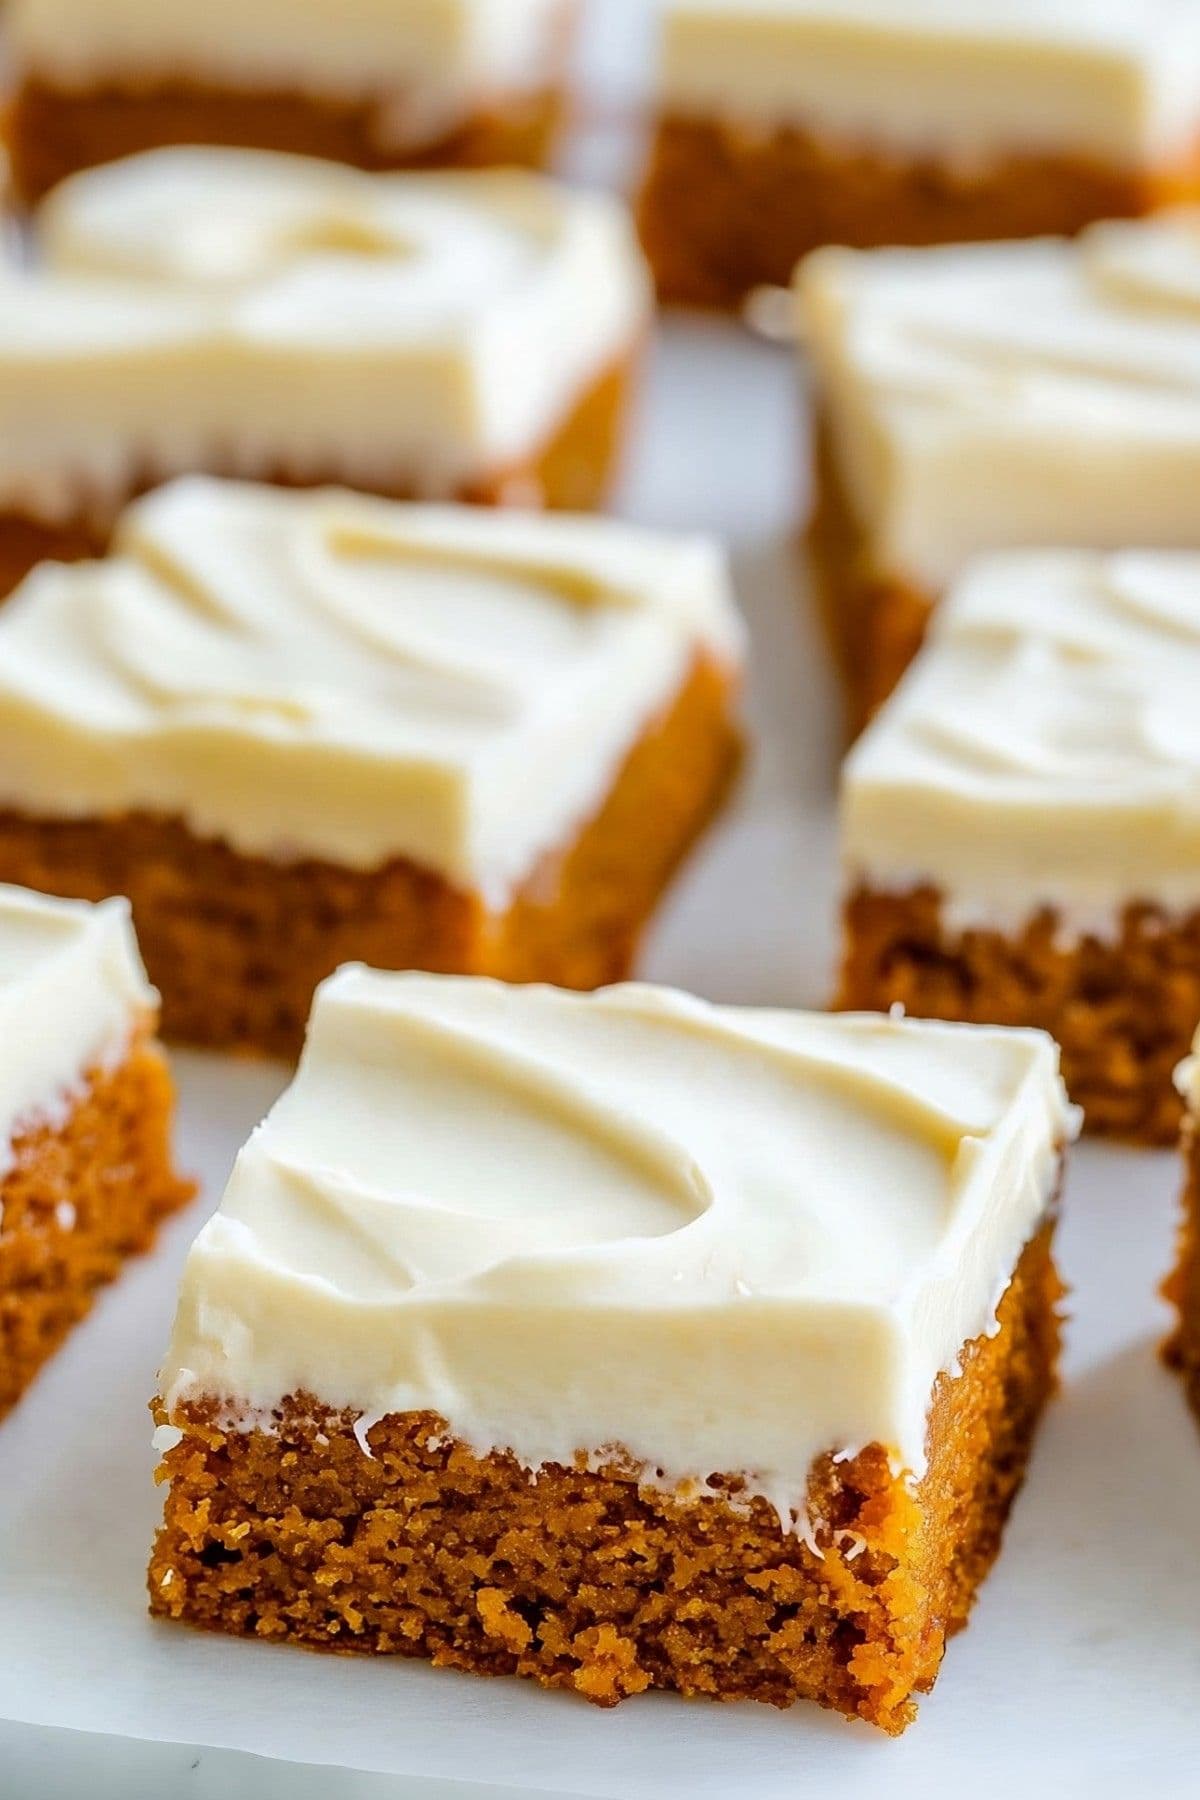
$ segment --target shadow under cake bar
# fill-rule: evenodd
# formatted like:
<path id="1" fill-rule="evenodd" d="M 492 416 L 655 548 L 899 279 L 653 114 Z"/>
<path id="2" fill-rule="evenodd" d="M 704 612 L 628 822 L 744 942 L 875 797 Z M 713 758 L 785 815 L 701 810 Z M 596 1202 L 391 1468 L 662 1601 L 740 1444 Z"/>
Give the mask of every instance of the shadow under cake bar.
<path id="1" fill-rule="evenodd" d="M 547 158 L 563 113 L 576 0 L 355 0 L 353 7 L 317 0 L 102 0 L 8 0 L 6 26 L 15 85 L 7 132 L 15 185 L 25 200 L 37 199 L 66 175 L 133 153 L 170 144 L 226 144 L 314 155 L 377 169 L 425 165 L 541 165 Z"/>
<path id="2" fill-rule="evenodd" d="M 1052 1042 L 1040 1034 L 716 1007 L 665 990 L 628 986 L 593 995 L 345 968 L 319 992 L 297 1080 L 241 1154 L 221 1208 L 191 1249 L 157 1405 L 169 1489 L 149 1576 L 152 1612 L 205 1627 L 315 1648 L 427 1658 L 443 1668 L 528 1676 L 607 1706 L 652 1687 L 723 1699 L 813 1700 L 896 1733 L 908 1724 L 993 1559 L 1055 1374 L 1058 1290 L 1050 1248 L 1064 1143 L 1073 1130 Z"/>
<path id="3" fill-rule="evenodd" d="M 174 1093 L 166 1063 L 155 1041 L 157 999 L 142 970 L 126 903 L 117 899 L 94 907 L 0 886 L 0 1026 L 7 1049 L 0 1092 L 0 1419 L 8 1412 L 71 1329 L 89 1310 L 96 1289 L 116 1276 L 125 1258 L 149 1248 L 160 1220 L 188 1199 L 193 1189 L 174 1172 L 169 1142 Z"/>
<path id="4" fill-rule="evenodd" d="M 574 192 L 522 171 L 371 175 L 324 162 L 237 149 L 160 150 L 81 175 L 59 187 L 38 215 L 33 266 L 10 265 L 0 277 L 0 594 L 37 560 L 100 551 L 118 510 L 136 492 L 179 473 L 203 472 L 306 485 L 337 482 L 402 498 L 449 498 L 585 509 L 601 500 L 613 470 L 627 390 L 649 320 L 649 282 L 624 208 L 606 196 Z"/>
<path id="5" fill-rule="evenodd" d="M 666 299 L 733 307 L 760 283 L 786 285 L 800 256 L 822 245 L 919 245 L 1071 233 L 1098 219 L 1140 214 L 1200 193 L 1200 19 L 1189 0 L 809 0 L 668 0 L 656 139 L 640 208 L 643 238 Z"/>
<path id="6" fill-rule="evenodd" d="M 1184 1110 L 1183 1153 L 1185 1176 L 1176 1268 L 1164 1287 L 1164 1295 L 1177 1311 L 1177 1323 L 1164 1348 L 1164 1359 L 1181 1374 L 1190 1406 L 1200 1421 L 1200 1131 L 1200 1031 L 1191 1052 L 1176 1074 Z"/>
<path id="7" fill-rule="evenodd" d="M 841 849 L 845 887 L 844 952 L 839 1004 L 849 1009 L 902 1007 L 919 1016 L 1041 1027 L 1059 1039 L 1068 1089 L 1085 1111 L 1087 1128 L 1145 1142 L 1171 1144 L 1179 1133 L 1180 1103 L 1171 1077 L 1200 1020 L 1200 743 L 1195 722 L 1200 679 L 1200 556 L 1181 553 L 1096 553 L 1059 551 L 1003 554 L 979 561 L 939 610 L 929 640 L 901 684 L 852 751 L 843 771 Z"/>
<path id="8" fill-rule="evenodd" d="M 661 536 L 604 521 L 403 505 L 335 490 L 299 494 L 196 477 L 156 490 L 124 515 L 110 560 L 39 568 L 0 613 L 0 877 L 90 898 L 127 893 L 169 1036 L 293 1055 L 299 1049 L 314 987 L 346 959 L 591 987 L 627 974 L 636 943 L 674 869 L 721 800 L 739 751 L 735 711 L 743 638 L 720 552 L 709 541 Z"/>
<path id="9" fill-rule="evenodd" d="M 814 566 L 858 726 L 890 692 L 921 642 L 933 605 L 976 552 L 1035 546 L 1200 548 L 1200 212 L 1187 209 L 1155 220 L 1094 226 L 1078 240 L 868 253 L 821 251 L 799 274 L 801 330 L 810 354 L 818 401 L 817 508 L 810 536 Z"/>

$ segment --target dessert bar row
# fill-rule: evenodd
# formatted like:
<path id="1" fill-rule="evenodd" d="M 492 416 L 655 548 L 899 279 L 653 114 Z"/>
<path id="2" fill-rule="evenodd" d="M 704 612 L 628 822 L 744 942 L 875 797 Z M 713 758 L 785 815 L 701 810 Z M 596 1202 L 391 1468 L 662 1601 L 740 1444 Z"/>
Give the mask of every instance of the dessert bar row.
<path id="1" fill-rule="evenodd" d="M 750 0 L 668 0 L 653 86 L 657 122 L 640 204 L 641 229 L 666 298 L 729 307 L 760 283 L 785 283 L 797 258 L 821 244 L 933 243 L 1073 232 L 1097 218 L 1138 215 L 1200 192 L 1200 25 L 1190 0 L 972 0 Z M 580 0 L 357 0 L 351 16 L 321 0 L 104 0 L 7 0 L 13 87 L 7 134 L 16 187 L 28 203 L 80 169 L 169 144 L 206 143 L 303 153 L 370 168 L 546 164 L 567 107 Z"/>
<path id="2" fill-rule="evenodd" d="M 244 150 L 164 150 L 81 176 L 60 188 L 38 219 L 36 257 L 0 277 L 0 566 L 16 580 L 42 555 L 56 556 L 0 613 L 0 878 L 85 897 L 128 893 L 173 1033 L 294 1052 L 315 984 L 346 958 L 590 987 L 627 974 L 634 941 L 675 865 L 716 804 L 737 756 L 732 707 L 742 640 L 717 552 L 576 519 L 550 523 L 326 493 L 323 479 L 390 493 L 582 505 L 600 496 L 619 440 L 620 399 L 648 321 L 649 283 L 621 207 L 523 174 L 381 175 Z M 845 945 L 840 1003 L 1047 1029 L 1063 1044 L 1068 1085 L 1095 1130 L 1170 1142 L 1180 1115 L 1171 1075 L 1200 1016 L 1200 881 L 1196 874 L 1198 770 L 1186 702 L 1200 601 L 1200 213 L 1187 211 L 1030 244 L 816 254 L 800 267 L 797 305 L 820 415 L 813 560 L 858 726 L 890 695 L 937 616 L 932 643 L 844 772 Z M 275 488 L 188 482 L 127 506 L 138 488 L 189 470 L 273 477 Z M 60 559 L 103 551 L 116 534 L 116 557 L 69 571 Z"/>
<path id="3" fill-rule="evenodd" d="M 149 1567 L 150 1610 L 161 1619 L 310 1648 L 426 1658 L 441 1668 L 527 1676 L 606 1706 L 655 1686 L 707 1698 L 816 1701 L 894 1733 L 907 1726 L 994 1557 L 1056 1369 L 1060 1289 L 1051 1252 L 1065 1155 L 1075 1127 L 1052 1041 L 1040 1032 L 713 1006 L 669 990 L 625 985 L 594 994 L 352 965 L 321 986 L 295 1081 L 239 1155 L 223 1201 L 192 1246 L 155 1404 L 166 1508 Z M 116 1268 L 190 1192 L 170 1162 L 170 1082 L 125 903 L 83 904 L 0 888 L 0 1015 L 19 1049 L 1 1081 L 0 1408 L 8 1408 Z M 1171 1354 L 1200 1409 L 1200 1178 L 1193 1135 Z M 1181 1085 L 1196 1116 L 1200 1080 L 1190 1066 Z"/>

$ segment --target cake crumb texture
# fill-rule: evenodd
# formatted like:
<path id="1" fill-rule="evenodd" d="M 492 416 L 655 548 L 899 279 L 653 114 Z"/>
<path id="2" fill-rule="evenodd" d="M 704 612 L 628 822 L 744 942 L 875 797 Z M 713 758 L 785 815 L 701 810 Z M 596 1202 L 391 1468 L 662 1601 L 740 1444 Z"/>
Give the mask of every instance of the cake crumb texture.
<path id="1" fill-rule="evenodd" d="M 843 913 L 843 960 L 836 1008 L 847 1011 L 903 1009 L 914 1017 L 1045 1029 L 1060 1043 L 1065 1082 L 1072 1100 L 1084 1109 L 1087 1131 L 1143 1145 L 1174 1145 L 1183 1111 L 1172 1075 L 1190 1047 L 1200 1009 L 1200 914 L 1176 921 L 1150 905 L 1132 903 L 1123 910 L 1113 938 L 1063 935 L 1056 911 L 1043 907 L 1011 935 L 992 929 L 952 929 L 942 922 L 946 896 L 926 885 L 900 894 L 860 889 L 849 897 Z"/>
<path id="2" fill-rule="evenodd" d="M 115 1278 L 124 1260 L 151 1247 L 158 1222 L 189 1199 L 195 1189 L 174 1172 L 169 1145 L 174 1096 L 168 1068 L 148 1029 L 141 1032 L 118 1067 L 93 1070 L 63 1119 L 31 1125 L 11 1144 L 8 1171 L 0 1180 L 0 1419 L 10 1410 L 43 1364 L 90 1307 L 95 1290 Z"/>
<path id="3" fill-rule="evenodd" d="M 151 1613 L 197 1626 L 318 1649 L 426 1658 L 438 1667 L 531 1678 L 607 1707 L 652 1687 L 718 1699 L 752 1698 L 782 1707 L 804 1697 L 898 1734 L 914 1717 L 914 1695 L 932 1686 L 948 1637 L 965 1624 L 977 1588 L 997 1554 L 1004 1521 L 1023 1477 L 1037 1420 L 1054 1383 L 1060 1288 L 1051 1258 L 1052 1219 L 1026 1247 L 999 1310 L 999 1332 L 966 1348 L 959 1377 L 939 1377 L 928 1423 L 929 1470 L 915 1487 L 894 1476 L 878 1444 L 839 1464 L 829 1455 L 813 1465 L 808 1504 L 820 1556 L 761 1499 L 738 1498 L 738 1481 L 712 1477 L 710 1494 L 694 1499 L 640 1485 L 618 1451 L 600 1471 L 548 1465 L 533 1476 L 508 1453 L 473 1454 L 432 1414 L 390 1415 L 368 1429 L 369 1458 L 355 1438 L 356 1417 L 303 1394 L 282 1401 L 270 1429 L 225 1430 L 218 1396 L 155 1413 L 184 1433 L 158 1471 L 167 1488 L 165 1514 L 148 1572 Z"/>
<path id="4" fill-rule="evenodd" d="M 1120 169 L 1080 156 L 1012 152 L 984 161 L 931 154 L 918 157 L 782 124 L 765 128 L 737 121 L 668 114 L 659 124 L 639 208 L 640 231 L 663 300 L 725 310 L 736 308 L 756 286 L 788 286 L 798 260 L 827 243 L 865 249 L 887 245 L 914 246 L 1074 234 L 1098 219 L 1140 216 L 1200 195 L 1200 156 L 1160 170 Z"/>

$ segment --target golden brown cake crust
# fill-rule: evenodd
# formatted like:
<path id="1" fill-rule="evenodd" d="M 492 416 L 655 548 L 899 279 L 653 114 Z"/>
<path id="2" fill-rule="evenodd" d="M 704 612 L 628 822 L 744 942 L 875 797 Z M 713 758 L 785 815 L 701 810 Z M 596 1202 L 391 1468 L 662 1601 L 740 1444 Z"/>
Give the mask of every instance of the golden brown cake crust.
<path id="1" fill-rule="evenodd" d="M 757 285 L 787 285 L 801 256 L 830 242 L 862 249 L 891 244 L 915 246 L 1075 233 L 1098 219 L 1139 216 L 1200 194 L 1200 156 L 1181 166 L 1140 173 L 1063 155 L 1009 155 L 987 164 L 958 165 L 935 157 L 913 158 L 787 126 L 769 128 L 707 118 L 667 115 L 659 123 L 639 207 L 640 230 L 662 297 L 668 301 L 719 309 L 736 308 Z"/>
<path id="2" fill-rule="evenodd" d="M 0 1181 L 0 1419 L 12 1408 L 41 1366 L 90 1307 L 96 1289 L 115 1278 L 125 1258 L 150 1248 L 159 1221 L 188 1200 L 195 1188 L 174 1173 L 169 1142 L 174 1096 L 169 1072 L 148 1025 L 140 1031 L 120 1065 L 91 1072 L 64 1120 L 31 1125 L 11 1145 L 12 1164 Z"/>
<path id="3" fill-rule="evenodd" d="M 438 137 L 398 144 L 381 132 L 381 105 L 375 100 L 333 100 L 285 90 L 233 91 L 186 81 L 70 89 L 31 79 L 19 86 L 9 109 L 6 130 L 15 191 L 24 204 L 33 205 L 65 178 L 81 170 L 144 151 L 175 144 L 227 145 L 312 156 L 374 170 L 499 166 L 544 167 L 551 158 L 566 112 L 566 91 L 558 79 L 528 95 L 515 93 L 480 101 L 470 115 Z"/>
<path id="4" fill-rule="evenodd" d="M 1164 1360 L 1182 1375 L 1189 1404 L 1200 1422 L 1200 1139 L 1193 1121 L 1185 1122 L 1183 1137 L 1185 1177 L 1178 1242 L 1178 1257 L 1175 1269 L 1162 1288 L 1164 1296 L 1177 1312 L 1177 1324 L 1163 1347 Z"/>
<path id="5" fill-rule="evenodd" d="M 922 646 L 935 605 L 935 597 L 874 567 L 866 539 L 855 518 L 838 471 L 829 425 L 819 412 L 813 440 L 815 501 L 807 536 L 811 577 L 821 618 L 841 678 L 846 699 L 847 733 L 850 738 L 858 735 L 889 696 Z"/>
<path id="6" fill-rule="evenodd" d="M 580 398 L 549 442 L 525 463 L 508 467 L 461 489 L 452 499 L 487 506 L 516 505 L 585 512 L 600 508 L 616 475 L 625 421 L 642 358 L 641 342 L 630 347 Z M 159 483 L 146 474 L 105 505 L 83 504 L 77 514 L 61 519 L 41 519 L 24 510 L 0 508 L 0 601 L 36 564 L 44 560 L 73 561 L 105 554 L 117 514 L 131 501 Z M 259 479 L 284 488 L 307 488 L 347 485 L 344 475 L 335 468 L 298 477 L 283 467 L 260 473 Z M 404 501 L 422 498 L 411 485 L 399 479 L 390 485 L 384 481 L 372 490 L 386 498 Z M 237 468 L 212 466 L 199 471 L 216 476 L 239 476 Z"/>
<path id="7" fill-rule="evenodd" d="M 987 1024 L 1036 1027 L 1048 1031 L 1061 1044 L 1064 1076 L 1072 1099 L 1085 1109 L 1087 1131 L 1141 1144 L 1170 1145 L 1177 1139 L 1182 1107 L 1173 1083 L 1173 1070 L 1189 1050 L 1200 1011 L 1200 912 L 1178 920 L 1145 903 L 1126 906 L 1112 940 L 1064 935 L 1053 909 L 1042 909 L 1011 936 L 991 929 L 952 930 L 944 923 L 945 897 L 931 885 L 895 894 L 860 888 L 849 897 L 843 912 L 843 952 L 837 1009 L 882 1011 L 898 1004 L 913 1016 Z"/>
<path id="8" fill-rule="evenodd" d="M 914 1695 L 933 1685 L 948 1636 L 963 1626 L 1025 1471 L 1036 1422 L 1054 1383 L 1060 1290 L 1051 1255 L 1052 1217 L 1025 1249 L 999 1311 L 1000 1331 L 966 1348 L 960 1379 L 938 1378 L 928 1429 L 929 1471 L 915 1489 L 895 1477 L 878 1445 L 841 1464 L 820 1458 L 811 1474 L 810 1509 L 822 1555 L 781 1526 L 766 1502 L 720 1498 L 681 1499 L 642 1486 L 618 1460 L 599 1471 L 548 1465 L 534 1478 L 506 1453 L 475 1457 L 432 1415 L 391 1415 L 368 1430 L 369 1459 L 354 1436 L 355 1417 L 299 1395 L 279 1406 L 273 1431 L 221 1429 L 217 1402 L 178 1408 L 168 1420 L 185 1434 L 158 1472 L 169 1489 L 148 1576 L 152 1613 L 202 1627 L 333 1651 L 397 1654 L 483 1674 L 520 1674 L 608 1707 L 651 1686 L 719 1699 L 753 1698 L 782 1707 L 804 1697 L 898 1733 L 912 1720 Z"/>
<path id="9" fill-rule="evenodd" d="M 488 916 L 480 899 L 403 859 L 366 873 L 311 859 L 288 864 L 241 854 L 222 842 L 196 838 L 180 820 L 141 815 L 73 822 L 0 813 L 0 880 L 71 898 L 129 897 L 147 970 L 163 997 L 163 1033 L 190 1043 L 288 1056 L 299 1052 L 314 987 L 344 962 L 484 975 L 587 989 L 627 976 L 639 937 L 676 867 L 717 808 L 736 767 L 740 743 L 734 717 L 736 679 L 726 667 L 701 655 L 664 714 L 649 723 L 595 816 L 562 851 L 546 856 L 502 916 Z"/>

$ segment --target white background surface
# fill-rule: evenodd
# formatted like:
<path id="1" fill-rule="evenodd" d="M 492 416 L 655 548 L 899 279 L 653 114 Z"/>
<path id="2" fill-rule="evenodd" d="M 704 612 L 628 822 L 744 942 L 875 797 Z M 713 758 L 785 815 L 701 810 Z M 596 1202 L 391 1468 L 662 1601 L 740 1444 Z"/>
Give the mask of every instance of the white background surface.
<path id="1" fill-rule="evenodd" d="M 1000 1562 L 917 1725 L 897 1744 L 804 1706 L 786 1714 L 643 1697 L 610 1714 L 519 1684 L 436 1673 L 417 1664 L 320 1658 L 153 1625 L 145 1618 L 144 1569 L 156 1513 L 147 1409 L 185 1247 L 218 1194 L 236 1148 L 277 1091 L 279 1071 L 182 1056 L 182 1162 L 204 1179 L 202 1199 L 104 1299 L 0 1433 L 0 1798 L 12 1800 L 388 1800 L 388 1796 L 565 1795 L 627 1800 L 950 1795 L 1128 1795 L 1136 1787 L 1168 1799 L 1200 1793 L 1200 1440 L 1154 1350 L 1167 1318 L 1154 1290 L 1169 1261 L 1177 1169 L 1174 1157 L 1081 1147 L 1067 1196 L 1062 1262 L 1075 1290 L 1064 1391 L 1050 1414 Z M 645 973 L 724 1000 L 820 1004 L 830 985 L 836 708 L 820 643 L 805 608 L 792 546 L 803 497 L 798 410 L 789 356 L 718 324 L 675 322 L 661 337 L 625 487 L 624 511 L 656 525 L 713 529 L 729 539 L 754 642 L 754 764 L 733 811 L 679 886 L 646 958 Z M 630 7 L 604 0 L 612 33 Z"/>

